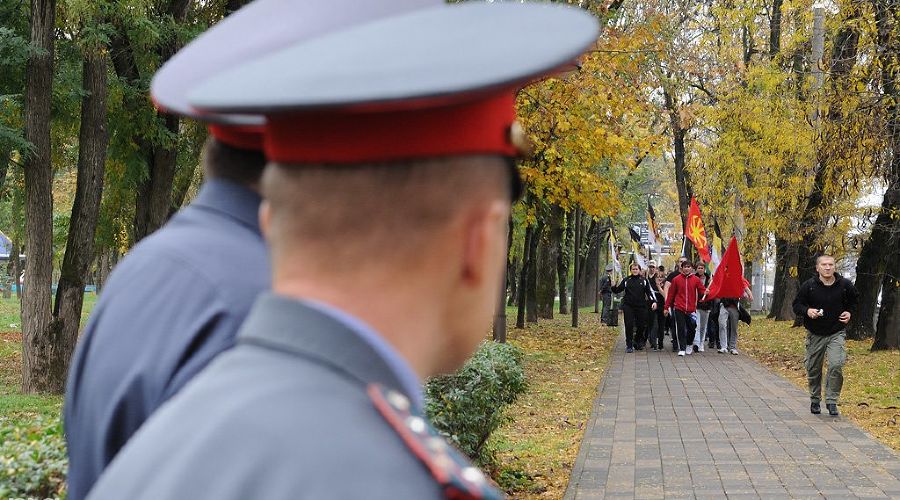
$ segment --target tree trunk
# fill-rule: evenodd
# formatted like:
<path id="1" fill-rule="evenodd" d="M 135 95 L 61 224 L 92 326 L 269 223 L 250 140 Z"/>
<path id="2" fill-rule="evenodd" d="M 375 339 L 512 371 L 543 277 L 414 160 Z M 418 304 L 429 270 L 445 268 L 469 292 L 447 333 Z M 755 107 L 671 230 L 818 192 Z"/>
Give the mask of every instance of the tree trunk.
<path id="1" fill-rule="evenodd" d="M 160 146 L 154 147 L 148 156 L 150 168 L 149 177 L 138 186 L 135 197 L 134 243 L 160 228 L 165 222 L 170 213 L 177 155 L 175 144 L 167 148 Z M 174 134 L 178 132 L 178 117 L 171 115 L 164 115 L 163 120 L 165 129 Z"/>
<path id="2" fill-rule="evenodd" d="M 690 182 L 689 175 L 685 167 L 685 156 L 686 152 L 685 143 L 685 139 L 687 132 L 687 128 L 682 125 L 679 111 L 676 103 L 672 95 L 666 90 L 664 90 L 664 101 L 669 114 L 670 122 L 670 128 L 673 140 L 674 157 L 675 177 L 678 194 L 679 211 L 682 223 L 682 229 L 684 230 L 691 197 Z"/>
<path id="3" fill-rule="evenodd" d="M 197 164 L 185 168 L 189 171 L 187 173 L 175 174 L 173 181 L 173 190 L 171 198 L 171 204 L 167 218 L 171 218 L 174 214 L 184 206 L 190 186 L 192 185 L 197 172 L 199 169 Z"/>
<path id="4" fill-rule="evenodd" d="M 856 280 L 855 285 L 860 294 L 857 309 L 852 322 L 847 329 L 847 339 L 860 340 L 873 337 L 875 330 L 875 316 L 877 305 L 878 295 L 881 290 L 887 261 L 891 251 L 896 251 L 896 238 L 892 238 L 892 233 L 895 229 L 895 222 L 891 220 L 890 214 L 900 208 L 900 184 L 889 187 L 883 198 L 881 210 L 873 226 L 872 233 L 860 252 L 856 267 Z M 894 208 L 890 207 L 891 203 L 888 198 L 893 198 Z"/>
<path id="5" fill-rule="evenodd" d="M 879 59 L 883 92 L 888 98 L 887 114 L 888 118 L 887 131 L 891 153 L 891 162 L 886 175 L 888 186 L 883 199 L 880 213 L 873 228 L 873 233 L 863 250 L 864 253 L 872 240 L 876 237 L 885 241 L 884 248 L 874 248 L 873 251 L 880 253 L 886 250 L 890 252 L 881 259 L 887 263 L 882 284 L 882 301 L 872 350 L 893 349 L 900 349 L 900 282 L 900 217 L 896 217 L 900 210 L 900 85 L 898 85 L 896 69 L 900 61 L 900 36 L 897 32 L 899 26 L 895 8 L 892 3 L 884 0 L 873 1 L 878 32 Z M 860 308 L 857 312 L 857 316 L 868 312 L 861 309 L 863 297 L 861 297 Z M 860 287 L 858 278 L 856 287 Z"/>
<path id="6" fill-rule="evenodd" d="M 777 321 L 793 321 L 795 317 L 793 311 L 792 304 L 799 289 L 797 274 L 798 247 L 795 243 L 776 237 L 776 272 L 774 286 L 773 302 L 769 316 Z"/>
<path id="7" fill-rule="evenodd" d="M 574 214 L 574 249 L 573 253 L 574 261 L 574 273 L 572 303 L 572 319 L 571 326 L 577 328 L 579 325 L 579 308 L 583 300 L 579 290 L 578 281 L 581 269 L 581 260 L 580 256 L 582 241 L 582 233 L 581 208 L 576 206 Z"/>
<path id="8" fill-rule="evenodd" d="M 572 232 L 575 228 L 572 224 L 572 215 L 568 214 L 565 218 L 566 220 L 563 232 L 559 242 L 559 248 L 557 262 L 558 291 L 560 299 L 559 314 L 569 314 L 570 310 L 568 295 L 568 273 L 571 257 Z"/>
<path id="9" fill-rule="evenodd" d="M 52 263 L 52 177 L 50 127 L 54 48 L 53 37 L 55 26 L 55 0 L 31 0 L 31 50 L 26 67 L 25 126 L 25 139 L 33 145 L 33 151 L 25 158 L 24 171 L 25 178 L 26 252 L 25 279 L 28 289 L 24 294 L 22 306 L 23 352 L 22 359 L 22 389 L 24 393 L 62 392 L 59 342 L 50 326 Z"/>
<path id="10" fill-rule="evenodd" d="M 871 348 L 872 351 L 883 350 L 895 350 L 900 349 L 900 250 L 894 247 L 889 266 L 882 285 L 882 301 L 875 333 L 875 339 Z"/>
<path id="11" fill-rule="evenodd" d="M 507 333 L 506 300 L 507 287 L 511 276 L 509 269 L 509 255 L 511 248 L 513 230 L 512 219 L 510 216 L 507 223 L 508 234 L 507 249 L 507 261 L 506 272 L 503 278 L 503 284 L 499 289 L 500 291 L 496 308 L 497 310 L 495 316 L 493 328 L 493 340 L 500 343 L 506 343 Z"/>
<path id="12" fill-rule="evenodd" d="M 516 328 L 524 328 L 526 317 L 525 311 L 526 307 L 526 299 L 527 279 L 528 269 L 530 265 L 530 253 L 531 241 L 534 230 L 531 226 L 527 226 L 525 233 L 523 247 L 523 259 L 518 284 L 517 307 L 518 305 L 517 315 Z"/>
<path id="13" fill-rule="evenodd" d="M 594 227 L 593 238 L 596 243 L 597 254 L 595 259 L 593 259 L 594 289 L 592 293 L 594 300 L 594 313 L 600 314 L 600 295 L 599 291 L 600 283 L 600 260 L 602 237 L 605 228 L 601 229 L 600 224 L 595 222 Z"/>
<path id="14" fill-rule="evenodd" d="M 132 232 L 133 241 L 136 242 L 157 229 L 165 222 L 170 212 L 172 191 L 177 155 L 177 143 L 173 140 L 152 142 L 141 135 L 133 138 L 146 162 L 147 175 L 138 185 L 135 191 L 135 213 Z M 136 60 L 135 51 L 126 31 L 119 25 L 110 43 L 113 65 L 119 78 L 136 90 L 125 101 L 125 109 L 134 114 L 145 113 L 151 104 L 146 98 L 148 80 L 141 77 Z M 178 25 L 184 22 L 191 2 L 187 0 L 171 0 L 160 7 L 160 17 L 170 18 Z M 172 32 L 171 37 L 161 42 L 156 51 L 160 64 L 168 60 L 178 49 L 177 38 Z M 161 117 L 165 135 L 177 136 L 179 129 L 179 120 L 176 116 L 157 114 Z M 241 2 L 235 2 L 231 7 L 238 7 Z"/>
<path id="15" fill-rule="evenodd" d="M 770 23 L 769 50 L 769 55 L 772 60 L 780 53 L 781 47 L 781 32 L 782 8 L 783 0 L 772 0 Z"/>
<path id="16" fill-rule="evenodd" d="M 16 296 L 20 303 L 21 308 L 22 294 L 22 286 L 19 282 L 19 277 L 21 274 L 21 262 L 19 256 L 21 253 L 19 241 L 16 239 L 12 240 L 11 248 L 10 263 L 11 275 L 16 288 Z"/>
<path id="17" fill-rule="evenodd" d="M 54 319 L 53 329 L 59 333 L 62 375 L 64 384 L 69 362 L 78 338 L 84 295 L 84 288 L 94 257 L 94 243 L 102 196 L 108 139 L 107 124 L 107 62 L 104 49 L 88 49 L 84 55 L 83 66 L 83 80 L 84 96 L 82 100 L 77 183 L 68 236 L 53 313 Z"/>
<path id="18" fill-rule="evenodd" d="M 599 260 L 599 244 L 596 235 L 598 222 L 594 220 L 589 220 L 586 228 L 583 222 L 580 228 L 581 232 L 581 241 L 580 250 L 577 255 L 580 258 L 576 284 L 579 288 L 580 305 L 583 307 L 593 304 L 593 300 L 590 296 L 595 293 L 597 276 L 597 267 L 594 263 Z"/>
<path id="19" fill-rule="evenodd" d="M 508 265 L 507 274 L 509 281 L 509 291 L 507 303 L 507 307 L 511 307 L 517 304 L 518 296 L 518 285 L 517 274 L 519 267 L 519 256 L 514 256 Z"/>
<path id="20" fill-rule="evenodd" d="M 526 321 L 532 323 L 537 323 L 538 317 L 537 277 L 539 264 L 538 246 L 539 246 L 544 223 L 539 219 L 532 233 L 529 243 L 529 263 L 525 289 L 524 290 L 526 301 Z"/>
<path id="21" fill-rule="evenodd" d="M 545 213 L 548 220 L 544 227 L 543 235 L 540 240 L 539 247 L 537 294 L 538 316 L 542 319 L 553 319 L 553 313 L 558 283 L 557 276 L 557 270 L 559 258 L 559 248 L 562 238 L 564 213 L 560 207 L 551 207 Z"/>

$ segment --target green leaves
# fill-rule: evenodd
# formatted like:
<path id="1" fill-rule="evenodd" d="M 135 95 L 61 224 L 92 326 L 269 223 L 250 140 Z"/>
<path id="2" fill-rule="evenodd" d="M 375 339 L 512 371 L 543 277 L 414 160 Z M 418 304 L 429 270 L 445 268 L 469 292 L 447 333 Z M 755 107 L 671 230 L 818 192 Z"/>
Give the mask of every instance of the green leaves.
<path id="1" fill-rule="evenodd" d="M 525 375 L 523 365 L 523 352 L 511 345 L 489 341 L 484 343 L 471 359 L 455 374 L 433 378 L 426 384 L 426 412 L 433 425 L 455 443 L 461 451 L 480 464 L 490 463 L 492 457 L 483 455 L 484 445 L 490 435 L 503 421 L 503 408 L 516 400 L 526 389 Z"/>

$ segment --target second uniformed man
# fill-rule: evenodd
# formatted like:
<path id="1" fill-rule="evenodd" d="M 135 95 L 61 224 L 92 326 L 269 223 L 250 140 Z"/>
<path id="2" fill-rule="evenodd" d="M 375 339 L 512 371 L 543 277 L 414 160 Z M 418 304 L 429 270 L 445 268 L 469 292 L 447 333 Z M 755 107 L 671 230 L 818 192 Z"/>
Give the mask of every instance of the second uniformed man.
<path id="1" fill-rule="evenodd" d="M 485 476 L 436 433 L 422 416 L 421 380 L 459 368 L 486 335 L 504 273 L 512 181 L 518 180 L 510 160 L 515 154 L 515 89 L 574 59 L 596 39 L 597 22 L 581 10 L 549 4 L 469 2 L 426 9 L 335 32 L 272 54 L 210 80 L 195 91 L 191 100 L 198 108 L 218 113 L 266 113 L 265 148 L 270 162 L 262 181 L 261 227 L 271 247 L 274 291 L 259 299 L 238 336 L 238 346 L 218 358 L 151 419 L 108 468 L 89 497 L 97 499 L 356 499 L 498 498 L 502 495 Z"/>

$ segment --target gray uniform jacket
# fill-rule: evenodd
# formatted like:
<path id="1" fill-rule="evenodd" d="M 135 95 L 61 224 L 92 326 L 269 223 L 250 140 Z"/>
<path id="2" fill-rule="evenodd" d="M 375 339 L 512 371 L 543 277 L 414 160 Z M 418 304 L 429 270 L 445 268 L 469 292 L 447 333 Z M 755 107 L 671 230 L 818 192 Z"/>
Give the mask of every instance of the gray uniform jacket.
<path id="1" fill-rule="evenodd" d="M 417 499 L 444 498 L 445 491 L 429 467 L 412 452 L 403 435 L 378 411 L 368 391 L 377 383 L 407 396 L 393 369 L 357 333 L 327 314 L 295 300 L 272 294 L 262 294 L 239 334 L 237 346 L 215 360 L 145 424 L 112 463 L 91 492 L 89 499 L 163 500 L 168 499 Z"/>
<path id="2" fill-rule="evenodd" d="M 221 352 L 233 346 L 239 328 L 259 294 L 270 287 L 270 269 L 268 256 L 258 223 L 260 196 L 247 188 L 225 180 L 212 179 L 205 182 L 196 199 L 158 231 L 141 241 L 114 270 L 80 339 L 69 373 L 63 418 L 70 460 L 68 478 L 70 500 L 82 500 L 103 470 L 133 434 L 153 412 Z"/>

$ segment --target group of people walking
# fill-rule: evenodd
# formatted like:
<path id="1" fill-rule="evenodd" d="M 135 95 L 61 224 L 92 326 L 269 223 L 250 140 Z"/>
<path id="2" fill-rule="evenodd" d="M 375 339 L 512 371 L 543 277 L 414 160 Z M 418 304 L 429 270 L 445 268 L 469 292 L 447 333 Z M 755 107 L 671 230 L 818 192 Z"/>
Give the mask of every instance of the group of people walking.
<path id="1" fill-rule="evenodd" d="M 651 260 L 645 273 L 638 264 L 630 264 L 630 274 L 617 284 L 612 281 L 613 266 L 608 266 L 600 284 L 603 307 L 602 323 L 616 325 L 617 313 L 612 306 L 612 293 L 623 293 L 622 300 L 627 353 L 644 350 L 648 342 L 653 351 L 663 350 L 664 337 L 670 335 L 672 350 L 682 357 L 707 348 L 737 355 L 738 322 L 743 316 L 750 317 L 740 306 L 740 299 L 754 300 L 748 283 L 744 281 L 743 297 L 704 300 L 711 279 L 702 261 L 695 264 L 682 257 L 677 264 L 677 269 L 667 274 L 664 267 Z M 835 259 L 827 254 L 816 258 L 816 276 L 802 283 L 793 304 L 794 313 L 801 318 L 807 331 L 804 364 L 808 379 L 811 414 L 821 414 L 822 382 L 825 378 L 825 403 L 830 416 L 839 416 L 837 405 L 843 383 L 843 366 L 847 358 L 845 330 L 856 308 L 858 293 L 853 283 L 835 272 Z M 823 367 L 827 357 L 828 374 L 823 377 Z"/>
<path id="2" fill-rule="evenodd" d="M 600 291 L 604 306 L 602 320 L 606 325 L 615 324 L 613 318 L 617 313 L 611 307 L 613 294 L 623 293 L 621 309 L 624 317 L 626 340 L 626 352 L 631 353 L 637 350 L 644 350 L 648 344 L 653 351 L 664 350 L 664 338 L 670 335 L 672 351 L 684 356 L 709 349 L 737 355 L 737 337 L 741 298 L 752 300 L 752 293 L 747 282 L 742 297 L 704 300 L 710 280 L 704 262 L 693 263 L 683 256 L 671 272 L 667 273 L 665 267 L 650 260 L 645 271 L 635 262 L 630 265 L 630 274 L 616 284 L 612 279 L 612 266 L 606 267 L 606 276 L 601 279 Z"/>

